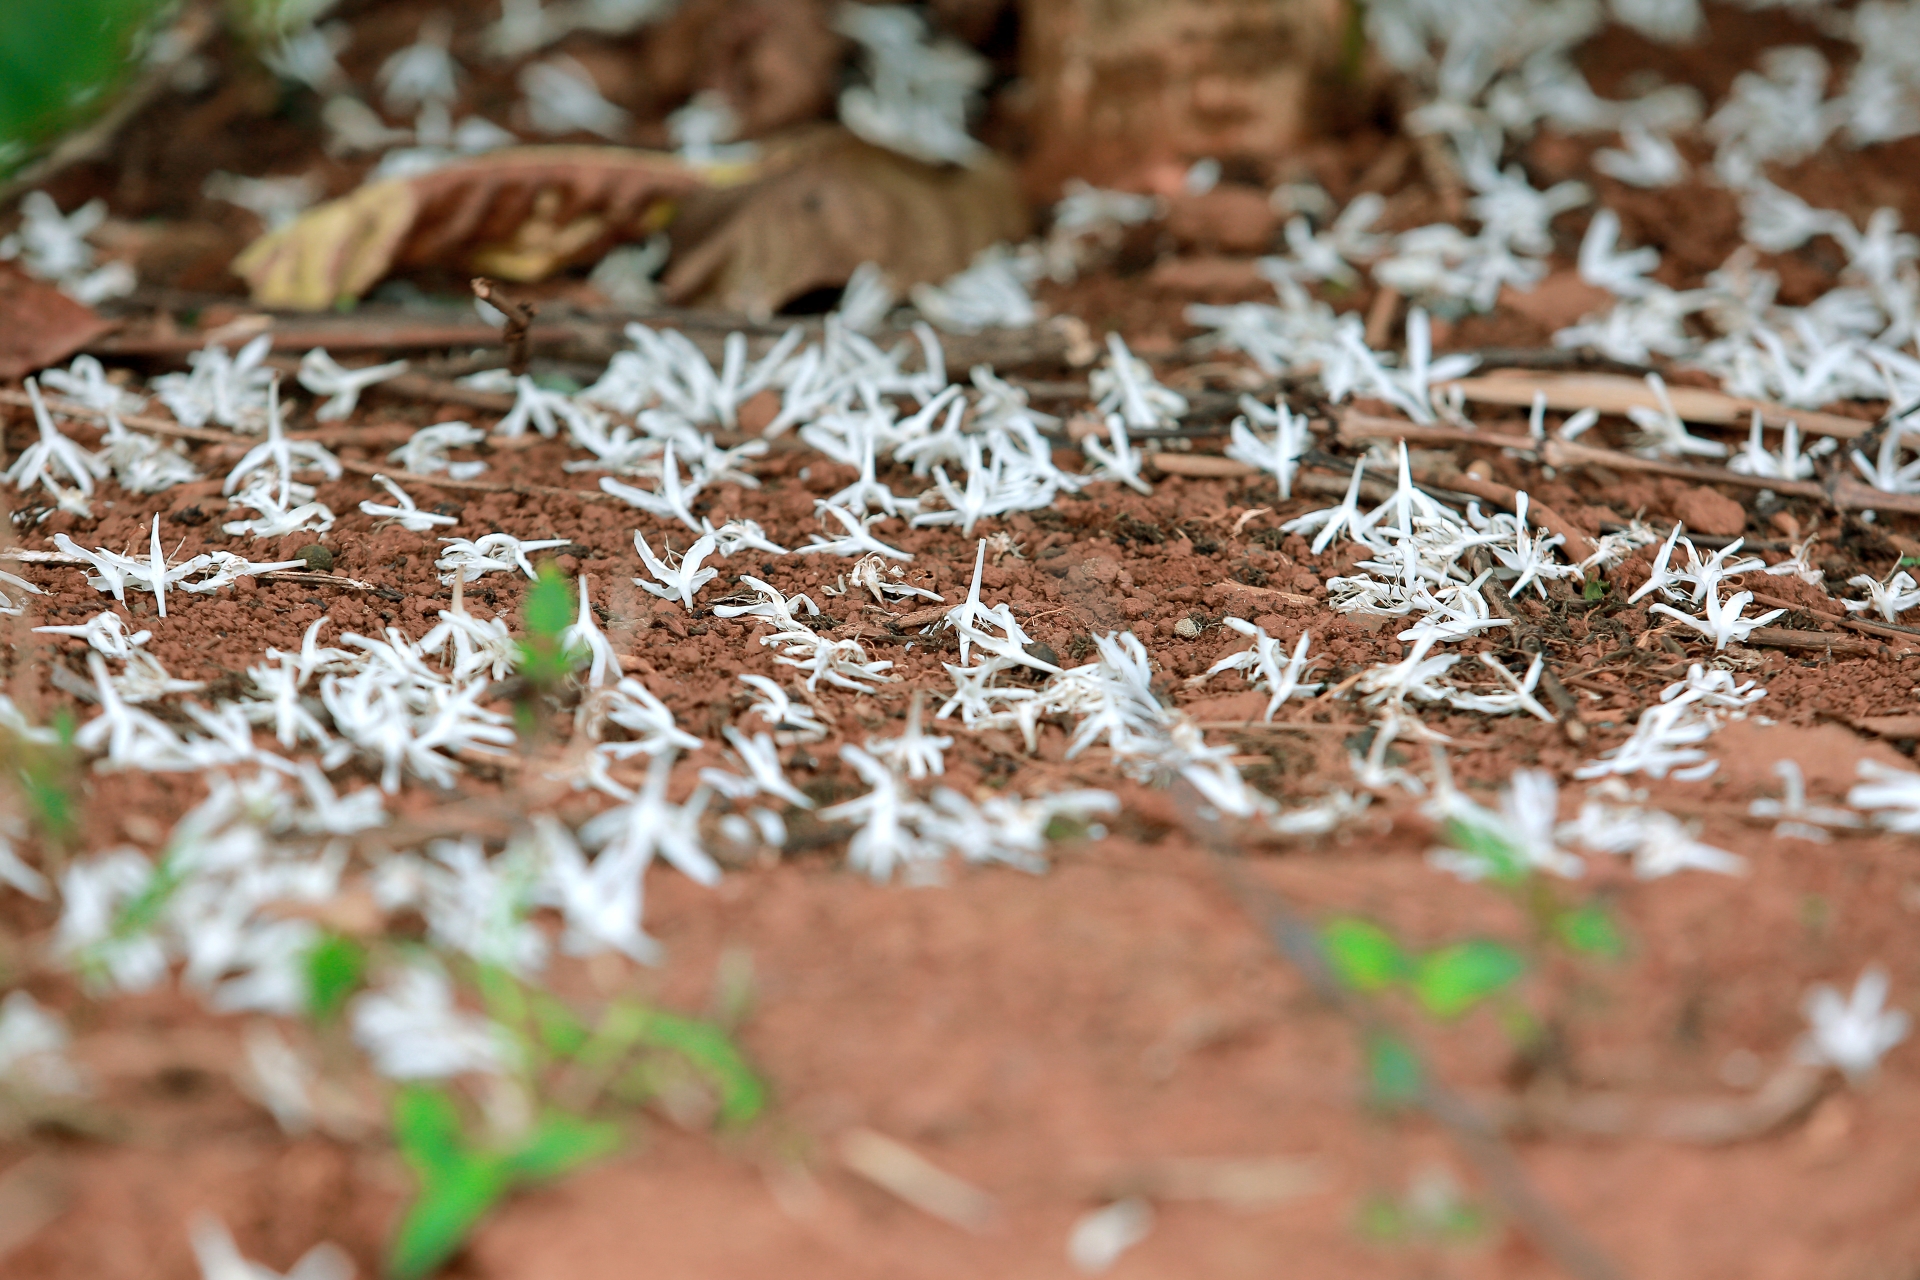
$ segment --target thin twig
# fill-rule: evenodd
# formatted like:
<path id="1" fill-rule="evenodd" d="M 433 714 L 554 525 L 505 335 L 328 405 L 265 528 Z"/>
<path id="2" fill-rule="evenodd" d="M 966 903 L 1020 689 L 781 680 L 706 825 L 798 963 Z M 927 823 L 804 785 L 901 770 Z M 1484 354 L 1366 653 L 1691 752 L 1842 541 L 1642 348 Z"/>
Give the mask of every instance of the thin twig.
<path id="1" fill-rule="evenodd" d="M 498 310 L 506 319 L 501 339 L 508 351 L 508 371 L 516 377 L 523 375 L 528 368 L 528 331 L 538 312 L 534 305 L 524 300 L 510 298 L 496 283 L 485 277 L 475 277 L 470 284 L 476 299 Z"/>

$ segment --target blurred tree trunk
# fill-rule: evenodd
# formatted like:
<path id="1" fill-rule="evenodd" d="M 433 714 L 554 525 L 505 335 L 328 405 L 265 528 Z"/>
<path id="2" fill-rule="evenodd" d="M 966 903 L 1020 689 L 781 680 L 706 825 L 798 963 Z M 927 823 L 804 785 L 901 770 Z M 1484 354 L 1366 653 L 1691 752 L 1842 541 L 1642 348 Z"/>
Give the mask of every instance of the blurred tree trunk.
<path id="1" fill-rule="evenodd" d="M 1021 0 L 1021 67 L 1026 86 L 1021 108 L 1033 147 L 1025 159 L 1027 185 L 1038 198 L 1052 198 L 1065 178 L 1078 176 L 1097 183 L 1119 180 L 1154 165 L 1183 164 L 1206 155 L 1228 161 L 1242 156 L 1267 165 L 1306 135 L 1318 114 L 1314 96 L 1337 78 L 1348 7 L 1347 0 Z"/>

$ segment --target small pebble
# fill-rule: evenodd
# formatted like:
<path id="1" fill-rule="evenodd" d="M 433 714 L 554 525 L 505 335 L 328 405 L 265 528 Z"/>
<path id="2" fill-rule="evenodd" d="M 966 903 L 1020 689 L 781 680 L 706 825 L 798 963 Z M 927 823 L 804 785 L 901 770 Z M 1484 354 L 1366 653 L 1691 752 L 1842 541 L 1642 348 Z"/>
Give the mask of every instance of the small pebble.
<path id="1" fill-rule="evenodd" d="M 293 558 L 304 561 L 309 572 L 323 573 L 332 572 L 335 560 L 334 553 L 324 546 L 314 543 L 298 549 L 294 554 Z"/>
<path id="2" fill-rule="evenodd" d="M 1201 631 L 1201 626 L 1190 617 L 1183 617 L 1174 624 L 1174 632 L 1179 637 L 1190 640 L 1197 638 Z"/>

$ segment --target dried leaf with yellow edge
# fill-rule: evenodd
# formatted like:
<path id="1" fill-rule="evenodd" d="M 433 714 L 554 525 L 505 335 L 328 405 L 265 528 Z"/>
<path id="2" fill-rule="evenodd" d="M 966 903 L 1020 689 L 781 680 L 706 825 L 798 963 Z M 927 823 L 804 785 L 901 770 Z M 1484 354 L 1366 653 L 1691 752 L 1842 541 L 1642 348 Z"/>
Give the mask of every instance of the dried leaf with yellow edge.
<path id="1" fill-rule="evenodd" d="M 507 149 L 449 164 L 424 174 L 372 183 L 318 207 L 250 245 L 234 262 L 233 271 L 248 282 L 256 305 L 316 311 L 358 299 L 395 270 L 433 265 L 518 282 L 535 281 L 574 264 L 595 261 L 616 243 L 645 238 L 665 226 L 684 197 L 749 176 L 745 168 L 698 168 L 667 154 L 612 147 L 543 146 Z"/>
<path id="2" fill-rule="evenodd" d="M 689 197 L 673 229 L 674 253 L 663 282 L 665 297 L 678 305 L 711 305 L 761 318 L 811 291 L 844 285 L 861 262 L 876 261 L 900 292 L 919 282 L 940 282 L 968 266 L 976 252 L 997 242 L 1022 240 L 1029 231 L 1029 217 L 1012 166 L 990 154 L 971 166 L 932 166 L 871 145 L 836 126 L 811 130 L 767 149 L 755 182 Z"/>

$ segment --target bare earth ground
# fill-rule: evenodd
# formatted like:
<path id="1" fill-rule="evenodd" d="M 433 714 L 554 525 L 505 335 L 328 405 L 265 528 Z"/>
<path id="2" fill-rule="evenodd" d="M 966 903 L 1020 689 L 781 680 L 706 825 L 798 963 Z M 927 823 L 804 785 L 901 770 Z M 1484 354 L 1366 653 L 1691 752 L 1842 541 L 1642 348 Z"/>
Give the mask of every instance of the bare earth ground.
<path id="1" fill-rule="evenodd" d="M 752 1005 L 739 1036 L 776 1096 L 770 1119 L 729 1139 L 653 1119 L 624 1154 L 497 1210 L 447 1275 L 490 1278 L 1063 1276 L 1073 1219 L 1185 1157 L 1296 1161 L 1292 1193 L 1257 1205 L 1161 1202 L 1154 1232 L 1112 1276 L 1543 1276 L 1555 1270 L 1495 1209 L 1438 1126 L 1368 1107 L 1355 1031 L 1289 968 L 1171 795 L 1118 782 L 1099 751 L 1065 761 L 1066 730 L 1049 724 L 1033 758 L 1010 735 L 955 733 L 946 782 L 963 791 L 1115 787 L 1126 807 L 1105 838 L 1061 846 L 1049 875 L 955 868 L 940 888 L 877 886 L 843 868 L 844 833 L 796 825 L 796 850 L 776 865 L 735 866 L 717 891 L 656 873 L 647 918 L 671 957 L 658 971 L 561 966 L 555 986 L 591 999 L 631 990 L 677 1010 L 709 1009 L 727 971 L 750 962 Z M 1721 769 L 1707 782 L 1645 782 L 1651 804 L 1700 823 L 1701 839 L 1749 859 L 1744 878 L 1688 874 L 1645 884 L 1591 859 L 1629 942 L 1621 962 L 1549 975 L 1535 1009 L 1557 1033 L 1551 1055 L 1521 1063 L 1489 1012 L 1423 1032 L 1445 1079 L 1497 1115 L 1532 1106 L 1507 1136 L 1537 1188 L 1635 1278 L 1907 1280 L 1920 1271 L 1920 1052 L 1896 1049 L 1867 1090 L 1830 1090 L 1766 1132 L 1720 1147 L 1656 1138 L 1643 1118 L 1664 1103 L 1741 1098 L 1793 1053 L 1805 988 L 1884 964 L 1898 1000 L 1920 989 L 1920 856 L 1910 838 L 1844 833 L 1825 846 L 1773 835 L 1745 806 L 1778 791 L 1774 761 L 1797 759 L 1814 803 L 1838 803 L 1863 757 L 1910 769 L 1913 741 L 1879 741 L 1850 722 L 1920 709 L 1920 649 L 1895 641 L 1864 654 L 1735 647 L 1725 659 L 1769 696 L 1708 744 Z M 174 1280 L 196 1274 L 182 1225 L 200 1208 L 222 1215 L 247 1254 L 279 1269 L 327 1237 L 373 1275 L 409 1182 L 385 1140 L 289 1139 L 235 1084 L 240 1028 L 178 993 L 92 1003 L 38 959 L 54 916 L 13 894 L 0 903 L 0 965 L 69 1019 L 97 1091 L 82 1113 L 0 1133 L 0 1270 L 24 1280 Z M 1110 488 L 998 524 L 1020 547 L 984 575 L 1037 640 L 1078 661 L 1089 636 L 1130 627 L 1165 672 L 1165 696 L 1237 744 L 1249 780 L 1291 804 L 1344 784 L 1368 717 L 1349 701 L 1288 705 L 1274 729 L 1236 676 L 1190 691 L 1181 682 L 1244 643 L 1217 622 L 1238 615 L 1290 636 L 1310 628 L 1330 682 L 1402 653 L 1392 634 L 1327 610 L 1322 582 L 1348 565 L 1277 529 L 1328 498 L 1280 500 L 1266 483 L 1164 477 L 1149 498 Z M 635 589 L 634 529 L 682 545 L 685 533 L 620 504 L 550 495 L 444 491 L 456 536 L 566 537 L 563 569 L 590 576 L 615 648 L 688 729 L 710 739 L 743 708 L 738 672 L 777 673 L 755 627 L 656 601 Z M 417 639 L 448 605 L 429 536 L 373 529 L 353 474 L 318 494 L 337 513 L 335 568 L 379 593 L 252 582 L 157 619 L 136 602 L 129 614 L 176 677 L 234 683 L 267 645 L 294 648 L 314 618 L 369 635 L 390 624 Z M 1606 597 L 1519 604 L 1578 700 L 1586 743 L 1536 721 L 1435 713 L 1459 780 L 1483 799 L 1522 764 L 1566 772 L 1629 734 L 1628 717 L 1707 650 L 1623 600 L 1647 575 L 1648 550 L 1611 573 Z M 1433 827 L 1404 799 L 1379 806 L 1336 838 L 1248 843 L 1235 867 L 1309 917 L 1364 913 L 1416 943 L 1528 928 L 1508 902 L 1428 867 Z M 1830 584 L 1920 550 L 1915 519 L 1888 515 L 1870 527 L 1797 498 L 1757 511 L 1753 491 L 1567 470 L 1553 479 L 1495 449 L 1459 447 L 1451 458 L 1549 503 L 1588 533 L 1643 511 L 1652 523 L 1716 512 L 1771 561 L 1817 528 Z M 948 651 L 822 590 L 844 561 L 746 557 L 702 596 L 717 600 L 743 571 L 814 598 L 904 679 L 875 695 L 835 695 L 836 737 L 802 752 L 789 771 L 822 800 L 856 792 L 836 745 L 897 729 L 913 689 L 946 690 Z M 1179 384 L 1186 301 L 1267 296 L 1247 258 L 1213 253 L 1204 238 L 1159 242 L 1045 301 L 1126 336 Z M 841 1135 L 862 1126 L 896 1137 L 999 1199 L 999 1219 L 972 1235 L 915 1211 L 846 1171 L 834 1155 Z M 1660 245 L 1674 284 L 1720 263 L 1739 235 L 1731 196 L 1699 185 L 1649 195 L 1597 178 L 1599 201 L 1622 211 L 1628 241 Z M 227 548 L 216 481 L 145 499 L 111 490 L 90 525 L 56 513 L 17 538 L 37 549 L 65 530 L 89 546 L 142 547 L 155 509 L 170 551 Z M 83 848 L 147 848 L 203 794 L 193 779 L 97 774 L 87 779 Z M 458 795 L 403 794 L 395 813 L 443 829 L 485 830 L 533 798 L 579 820 L 586 803 L 540 789 L 537 744 L 526 761 L 472 767 Z M 788 546 L 813 529 L 811 503 L 854 477 L 812 453 L 780 448 L 755 468 L 765 488 L 717 487 L 709 509 L 757 519 Z M 1861 220 L 1882 202 L 1920 220 L 1910 144 L 1803 164 L 1780 183 Z M 14 694 L 38 716 L 75 702 L 46 679 L 49 663 L 81 664 L 30 626 L 81 621 L 103 606 L 74 570 L 35 571 L 52 593 L 11 626 Z M 1401 1195 L 1440 1168 L 1491 1218 L 1458 1239 L 1381 1242 L 1360 1226 L 1369 1199 Z M 1554 303 L 1579 237 L 1571 231 L 1539 294 L 1444 333 L 1445 348 L 1538 347 L 1587 305 Z M 373 390 L 339 455 L 379 462 L 396 426 L 497 414 Z M 72 174 L 62 207 L 118 178 L 129 218 L 199 189 L 166 161 Z M 909 582 L 964 595 L 973 545 L 954 531 L 876 531 L 915 554 Z M 1763 20 L 1739 48 L 1714 43 L 1661 70 L 1717 93 L 1755 49 L 1803 36 Z M 1397 143 L 1368 134 L 1299 158 L 1344 202 Z M 578 489 L 560 445 L 493 449 L 491 477 Z M 1831 284 L 1818 245 L 1771 261 L 1793 303 Z M 1586 51 L 1597 90 L 1615 70 L 1682 56 L 1617 39 Z M 1586 143 L 1544 137 L 1531 157 L 1540 184 L 1586 169 Z M 494 575 L 466 597 L 475 612 L 517 619 L 523 584 Z M 1574 1122 L 1575 1100 L 1606 1093 L 1640 1107 L 1601 1132 Z M 1436 217 L 1430 191 L 1392 177 L 1394 227 Z M 1760 589 L 1830 608 L 1821 590 L 1769 577 Z M 679 765 L 675 796 L 720 755 L 711 745 Z M 7 410 L 8 455 L 29 440 L 30 417 Z M 1206 387 L 1233 390 L 1258 378 L 1214 369 Z M 182 270 L 181 288 L 215 290 L 232 281 Z M 283 558 L 305 537 L 233 549 Z M 131 133 L 137 147 L 171 124 L 159 115 Z"/>

